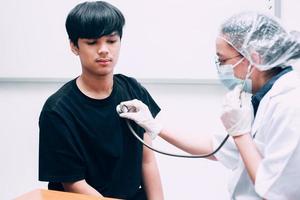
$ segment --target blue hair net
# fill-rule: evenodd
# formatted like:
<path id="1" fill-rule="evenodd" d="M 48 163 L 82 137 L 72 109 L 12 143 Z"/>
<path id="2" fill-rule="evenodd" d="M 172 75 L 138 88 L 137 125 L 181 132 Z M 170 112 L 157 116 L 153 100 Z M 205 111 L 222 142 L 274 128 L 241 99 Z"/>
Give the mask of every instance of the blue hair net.
<path id="1" fill-rule="evenodd" d="M 244 12 L 233 16 L 228 19 L 221 25 L 219 38 L 220 37 L 225 40 L 241 54 L 260 70 L 263 71 L 276 67 L 285 67 L 290 65 L 292 61 L 300 58 L 300 33 L 295 31 L 290 33 L 286 31 L 276 18 L 263 13 L 253 12 Z M 258 55 L 259 59 L 253 59 L 254 55 Z"/>

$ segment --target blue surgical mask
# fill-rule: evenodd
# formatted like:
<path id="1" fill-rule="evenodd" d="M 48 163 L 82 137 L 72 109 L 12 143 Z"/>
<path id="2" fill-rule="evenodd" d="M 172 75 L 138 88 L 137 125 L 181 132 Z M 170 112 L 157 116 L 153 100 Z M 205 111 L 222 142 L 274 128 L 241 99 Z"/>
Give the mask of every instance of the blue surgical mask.
<path id="1" fill-rule="evenodd" d="M 253 69 L 251 72 L 251 65 L 252 67 L 251 62 L 248 67 L 246 77 L 243 84 L 243 89 L 245 92 L 253 94 L 252 93 L 252 80 L 250 78 L 251 73 L 252 75 Z"/>
<path id="2" fill-rule="evenodd" d="M 246 79 L 244 80 L 237 78 L 234 75 L 234 70 L 233 72 L 234 67 L 235 67 L 242 62 L 244 58 L 243 58 L 236 63 L 237 64 L 233 64 L 219 65 L 217 62 L 218 75 L 221 82 L 224 86 L 230 90 L 234 89 L 237 85 L 243 85 L 243 89 L 245 92 L 252 93 L 252 80 L 248 78 L 250 77 L 249 71 L 246 76 Z M 248 72 L 250 69 L 249 67 L 252 66 L 250 64 L 248 68 Z"/>
<path id="3" fill-rule="evenodd" d="M 243 88 L 243 92 L 244 91 L 248 93 L 252 94 L 252 80 L 248 78 L 242 81 L 245 81 Z"/>
<path id="4" fill-rule="evenodd" d="M 243 83 L 243 80 L 239 79 L 234 76 L 234 73 L 233 68 L 239 64 L 241 63 L 244 58 L 243 58 L 237 62 L 237 63 L 233 65 L 233 64 L 220 65 L 220 63 L 216 63 L 217 67 L 218 75 L 221 82 L 224 86 L 230 90 L 234 89 L 236 86 Z"/>

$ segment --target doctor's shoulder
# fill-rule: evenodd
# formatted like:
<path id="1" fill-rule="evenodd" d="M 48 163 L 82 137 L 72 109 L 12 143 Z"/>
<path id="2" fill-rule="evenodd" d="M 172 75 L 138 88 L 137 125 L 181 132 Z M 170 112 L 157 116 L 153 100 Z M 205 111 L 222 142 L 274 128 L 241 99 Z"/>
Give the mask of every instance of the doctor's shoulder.
<path id="1" fill-rule="evenodd" d="M 298 73 L 294 71 L 292 71 L 288 73 L 279 78 L 275 83 L 271 89 L 268 96 L 270 97 L 270 101 L 272 101 L 276 106 L 277 104 L 286 107 L 298 107 L 300 104 L 300 77 Z"/>
<path id="2" fill-rule="evenodd" d="M 272 110 L 273 114 L 272 118 L 278 122 L 279 123 L 288 119 L 290 119 L 294 121 L 297 120 L 299 121 L 299 127 L 300 125 L 300 84 L 298 87 L 292 88 L 287 88 L 286 92 L 283 93 L 272 98 L 271 101 L 272 101 L 271 105 L 273 108 Z"/>

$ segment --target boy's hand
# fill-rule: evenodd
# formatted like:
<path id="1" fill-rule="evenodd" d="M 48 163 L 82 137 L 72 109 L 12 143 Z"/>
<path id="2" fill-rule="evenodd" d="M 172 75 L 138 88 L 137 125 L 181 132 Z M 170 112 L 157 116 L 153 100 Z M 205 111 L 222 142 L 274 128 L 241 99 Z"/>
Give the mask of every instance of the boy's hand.
<path id="1" fill-rule="evenodd" d="M 140 126 L 145 129 L 145 130 L 150 136 L 153 140 L 160 133 L 162 129 L 162 125 L 156 120 L 153 117 L 147 106 L 143 102 L 136 99 L 128 101 L 122 102 L 118 105 L 116 109 L 120 116 L 120 117 L 130 119 L 134 121 Z M 125 110 L 123 106 L 124 106 L 128 109 Z"/>

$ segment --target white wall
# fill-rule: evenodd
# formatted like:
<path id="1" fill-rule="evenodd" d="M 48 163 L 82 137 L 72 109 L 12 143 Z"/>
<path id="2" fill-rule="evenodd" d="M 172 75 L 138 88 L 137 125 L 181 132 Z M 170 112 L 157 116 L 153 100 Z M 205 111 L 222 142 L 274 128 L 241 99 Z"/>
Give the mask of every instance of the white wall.
<path id="1" fill-rule="evenodd" d="M 0 143 L 0 156 L 2 159 L 0 167 L 0 199 L 10 199 L 30 190 L 37 188 L 46 187 L 45 183 L 38 182 L 38 117 L 43 104 L 47 97 L 59 88 L 62 83 L 0 83 L 0 108 L 1 112 L 0 119 L 1 125 L 0 134 L 1 138 Z M 148 84 L 145 85 L 159 104 L 165 113 L 165 125 L 170 126 L 178 130 L 186 130 L 183 133 L 190 137 L 198 137 L 202 133 L 211 133 L 215 130 L 220 129 L 220 123 L 218 119 L 221 97 L 224 93 L 223 88 L 219 85 L 162 85 Z M 227 199 L 227 170 L 218 163 L 211 161 L 199 159 L 188 159 L 167 157 L 163 155 L 157 155 L 157 159 L 159 163 L 165 195 L 167 200 L 185 199 Z M 160 139 L 153 143 L 157 147 L 170 151 L 178 152 L 178 151 Z"/>
<path id="2" fill-rule="evenodd" d="M 274 11 L 267 9 L 270 1 L 264 0 L 250 0 L 246 1 L 234 0 L 221 1 L 217 0 L 212 0 L 204 2 L 195 0 L 184 1 L 180 0 L 125 0 L 107 0 L 116 6 L 124 13 L 126 20 L 124 30 L 122 51 L 119 61 L 120 67 L 116 69 L 136 77 L 162 79 L 169 78 L 208 79 L 217 77 L 214 68 L 207 68 L 204 72 L 197 66 L 210 66 L 214 64 L 211 58 L 215 54 L 213 45 L 219 24 L 227 17 L 236 12 L 246 10 L 259 10 L 272 13 Z M 75 56 L 71 56 L 64 24 L 68 12 L 77 4 L 86 0 L 70 0 L 66 1 L 56 0 L 28 0 L 24 1 L 16 0 L 5 1 L 0 8 L 0 24 L 1 30 L 0 45 L 1 43 L 0 54 L 4 56 L 0 58 L 0 77 L 73 77 L 81 70 L 72 68 L 78 61 Z M 189 70 L 181 70 L 182 66 L 189 66 Z M 21 65 L 23 70 L 19 69 Z M 159 69 L 160 73 L 156 73 Z"/>
<path id="3" fill-rule="evenodd" d="M 0 199 L 11 199 L 23 193 L 36 188 L 46 187 L 46 184 L 37 181 L 38 165 L 38 117 L 42 106 L 47 97 L 59 88 L 62 83 L 48 83 L 44 82 L 38 83 L 22 82 L 24 83 L 8 82 L 0 82 L 0 156 L 1 160 L 0 169 Z M 165 113 L 165 122 L 166 126 L 175 128 L 188 137 L 198 137 L 203 133 L 211 133 L 221 130 L 222 128 L 218 119 L 220 110 L 221 98 L 225 91 L 220 85 L 193 85 L 189 84 L 185 85 L 165 85 L 147 84 L 146 86 L 164 111 Z M 227 179 L 228 171 L 218 163 L 201 159 L 192 159 L 172 158 L 161 155 L 157 155 L 163 183 L 165 194 L 167 200 L 188 199 L 228 199 L 227 188 Z M 295 22 L 290 25 L 297 24 L 296 16 L 297 12 L 288 12 L 293 8 L 298 8 L 300 1 L 292 0 L 285 0 L 283 6 L 283 19 L 287 22 Z M 177 152 L 178 151 L 158 138 L 154 143 L 155 146 L 167 150 Z M 1 60 L 9 53 L 5 47 L 5 44 L 12 46 L 10 40 L 7 40 L 0 34 L 4 40 L 4 47 L 0 53 Z M 11 25 L 11 23 L 4 16 L 0 22 Z M 27 51 L 34 50 L 33 46 L 25 51 L 21 51 L 22 54 Z M 9 56 L 14 55 L 15 49 L 14 50 Z M 0 66 L 1 69 L 8 66 Z M 52 48 L 48 51 L 54 52 Z M 16 50 L 20 50 L 17 45 Z M 10 61 L 15 62 L 12 58 Z M 287 13 L 291 13 L 288 17 Z"/>

